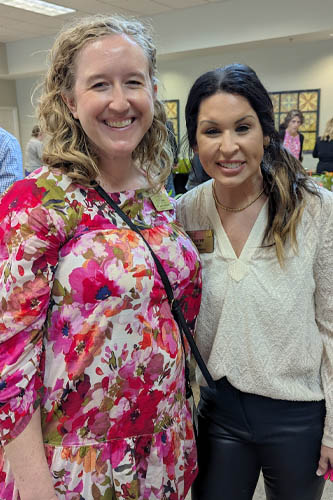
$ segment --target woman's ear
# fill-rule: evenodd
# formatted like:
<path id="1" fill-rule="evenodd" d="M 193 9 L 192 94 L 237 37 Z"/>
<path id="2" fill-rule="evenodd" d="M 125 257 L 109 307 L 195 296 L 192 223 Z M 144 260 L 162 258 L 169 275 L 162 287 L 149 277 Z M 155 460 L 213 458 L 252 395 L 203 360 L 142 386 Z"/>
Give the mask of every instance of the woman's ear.
<path id="1" fill-rule="evenodd" d="M 263 142 L 264 147 L 268 147 L 270 143 L 270 138 L 269 136 L 265 136 Z"/>
<path id="2" fill-rule="evenodd" d="M 72 114 L 74 118 L 78 119 L 77 111 L 76 102 L 73 96 L 68 94 L 61 94 L 61 96 L 64 102 Z"/>

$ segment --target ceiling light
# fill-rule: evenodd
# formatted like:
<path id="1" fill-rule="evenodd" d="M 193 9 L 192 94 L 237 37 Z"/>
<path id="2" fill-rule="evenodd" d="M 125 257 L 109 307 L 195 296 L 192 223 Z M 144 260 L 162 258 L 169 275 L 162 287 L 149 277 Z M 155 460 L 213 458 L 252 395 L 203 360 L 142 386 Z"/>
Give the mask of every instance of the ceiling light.
<path id="1" fill-rule="evenodd" d="M 29 11 L 49 16 L 56 16 L 66 14 L 76 11 L 73 9 L 61 6 L 55 4 L 40 0 L 0 0 L 0 4 L 6 5 L 12 7 Z"/>

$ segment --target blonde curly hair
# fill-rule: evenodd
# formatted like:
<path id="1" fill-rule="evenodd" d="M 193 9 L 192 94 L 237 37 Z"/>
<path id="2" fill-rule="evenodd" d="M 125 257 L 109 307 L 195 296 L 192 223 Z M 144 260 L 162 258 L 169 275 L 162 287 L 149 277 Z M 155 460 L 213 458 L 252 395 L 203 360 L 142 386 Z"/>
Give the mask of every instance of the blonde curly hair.
<path id="1" fill-rule="evenodd" d="M 75 61 L 80 50 L 90 41 L 114 34 L 123 34 L 128 36 L 140 46 L 147 57 L 152 88 L 156 83 L 156 49 L 153 43 L 150 28 L 135 20 L 128 20 L 120 16 L 108 16 L 96 15 L 78 20 L 63 29 L 58 35 L 50 52 L 50 58 L 49 67 L 42 85 L 42 91 L 38 104 L 38 117 L 41 128 L 47 135 L 47 141 L 44 148 L 43 160 L 47 166 L 60 168 L 71 178 L 83 184 L 87 185 L 96 179 L 99 173 L 98 163 L 99 159 L 96 150 L 81 126 L 80 121 L 74 118 L 64 101 L 63 96 L 70 95 L 73 90 L 75 82 Z M 132 155 L 134 161 L 146 172 L 151 186 L 160 187 L 168 176 L 171 168 L 170 149 L 167 143 L 166 117 L 163 103 L 155 97 L 154 104 L 154 115 L 152 125 L 146 133 Z"/>

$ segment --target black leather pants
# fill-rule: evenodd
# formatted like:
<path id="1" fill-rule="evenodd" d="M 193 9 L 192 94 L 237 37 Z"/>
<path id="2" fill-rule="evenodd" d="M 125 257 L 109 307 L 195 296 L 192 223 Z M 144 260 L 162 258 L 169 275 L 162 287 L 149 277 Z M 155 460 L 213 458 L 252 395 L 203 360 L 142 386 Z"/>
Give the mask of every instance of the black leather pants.
<path id="1" fill-rule="evenodd" d="M 325 401 L 313 402 L 295 402 L 273 399 L 241 392 L 230 385 L 225 377 L 217 382 L 217 390 L 213 391 L 208 388 L 201 388 L 201 397 L 199 405 L 198 426 L 199 437 L 198 442 L 199 473 L 192 490 L 192 500 L 251 500 L 261 471 L 264 477 L 266 496 L 268 500 L 320 500 L 325 482 L 323 478 L 315 475 L 319 459 L 325 412 Z"/>

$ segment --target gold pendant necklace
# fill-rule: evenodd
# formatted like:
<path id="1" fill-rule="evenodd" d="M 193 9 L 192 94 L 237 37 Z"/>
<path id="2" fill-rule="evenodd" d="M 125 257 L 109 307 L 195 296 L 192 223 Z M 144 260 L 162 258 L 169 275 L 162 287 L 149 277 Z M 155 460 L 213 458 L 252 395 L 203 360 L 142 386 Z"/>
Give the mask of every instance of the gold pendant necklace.
<path id="1" fill-rule="evenodd" d="M 213 196 L 216 206 L 220 206 L 223 210 L 231 212 L 238 212 L 242 211 L 246 209 L 256 202 L 264 192 L 264 187 L 261 191 L 252 201 L 243 207 L 239 208 L 233 208 L 224 206 L 217 198 L 217 197 L 215 189 L 215 180 L 212 185 L 212 190 Z"/>

